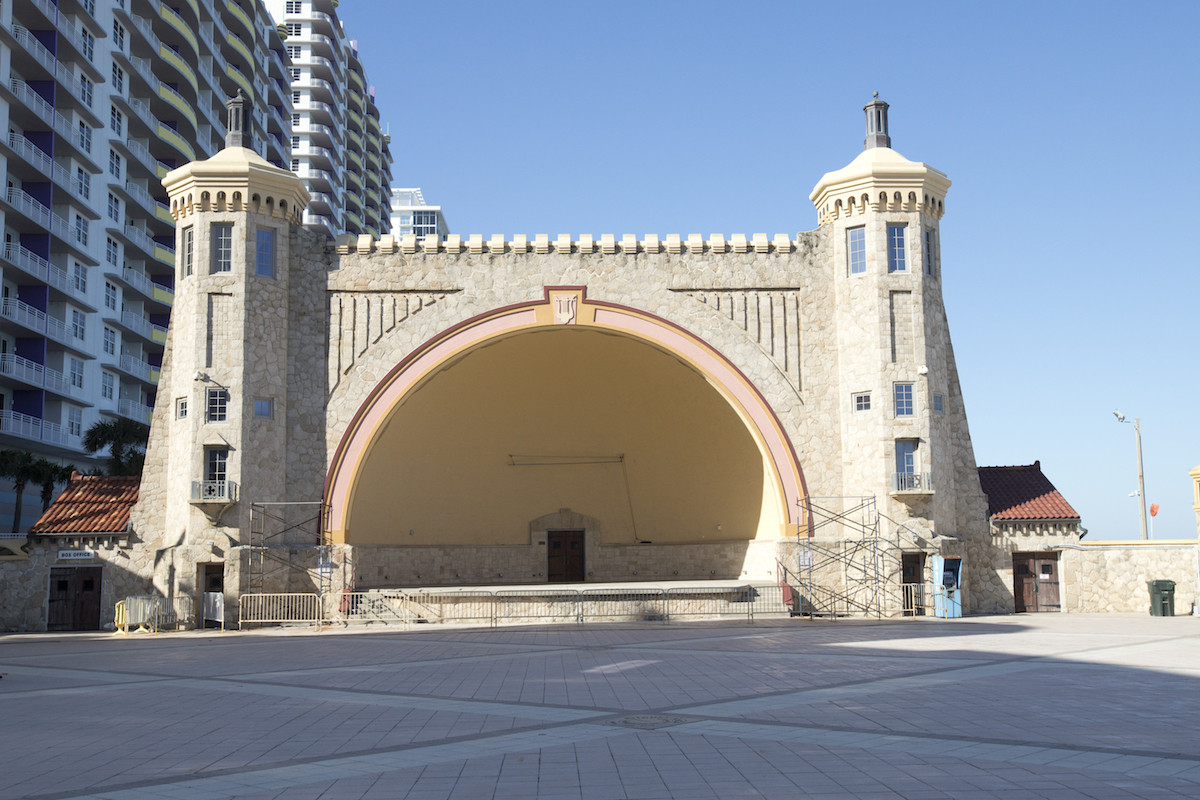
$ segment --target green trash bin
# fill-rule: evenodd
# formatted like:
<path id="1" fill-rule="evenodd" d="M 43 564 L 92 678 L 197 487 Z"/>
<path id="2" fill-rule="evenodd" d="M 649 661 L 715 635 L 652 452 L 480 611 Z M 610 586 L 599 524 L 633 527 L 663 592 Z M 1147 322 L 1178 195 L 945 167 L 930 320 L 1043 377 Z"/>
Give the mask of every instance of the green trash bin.
<path id="1" fill-rule="evenodd" d="M 1150 614 L 1154 616 L 1174 616 L 1174 602 L 1175 582 L 1170 580 L 1157 580 L 1148 582 L 1151 604 Z"/>

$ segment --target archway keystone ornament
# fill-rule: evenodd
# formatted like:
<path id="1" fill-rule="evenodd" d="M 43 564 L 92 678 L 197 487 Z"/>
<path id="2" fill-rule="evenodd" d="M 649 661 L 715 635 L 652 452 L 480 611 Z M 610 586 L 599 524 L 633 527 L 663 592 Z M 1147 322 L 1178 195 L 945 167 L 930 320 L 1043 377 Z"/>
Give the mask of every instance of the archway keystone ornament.
<path id="1" fill-rule="evenodd" d="M 369 455 L 401 405 L 436 375 L 477 349 L 522 334 L 566 326 L 624 337 L 652 347 L 698 374 L 724 401 L 745 428 L 761 455 L 763 468 L 762 515 L 755 539 L 774 539 L 808 531 L 802 500 L 807 495 L 803 474 L 792 444 L 762 394 L 728 358 L 686 329 L 650 313 L 619 304 L 589 299 L 584 286 L 549 286 L 539 300 L 496 309 L 456 324 L 413 350 L 378 383 L 350 421 L 335 452 L 326 478 L 325 495 L 329 508 L 326 527 L 334 544 L 354 543 L 349 529 L 351 513 Z"/>

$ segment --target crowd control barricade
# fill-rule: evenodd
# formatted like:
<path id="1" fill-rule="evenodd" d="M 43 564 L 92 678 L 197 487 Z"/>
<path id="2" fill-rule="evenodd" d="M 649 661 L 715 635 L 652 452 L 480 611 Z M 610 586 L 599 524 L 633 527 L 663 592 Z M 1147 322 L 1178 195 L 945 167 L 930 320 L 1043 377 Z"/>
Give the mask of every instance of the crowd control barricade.
<path id="1" fill-rule="evenodd" d="M 273 593 L 269 594 L 242 594 L 239 603 L 239 617 L 242 624 L 277 623 L 315 623 L 323 621 L 320 595 L 313 593 Z"/>

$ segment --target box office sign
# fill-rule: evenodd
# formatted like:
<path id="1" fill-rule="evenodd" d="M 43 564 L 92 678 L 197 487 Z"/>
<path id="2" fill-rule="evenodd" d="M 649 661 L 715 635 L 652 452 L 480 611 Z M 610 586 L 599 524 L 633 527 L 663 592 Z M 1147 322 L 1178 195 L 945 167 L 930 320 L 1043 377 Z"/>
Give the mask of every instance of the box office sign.
<path id="1" fill-rule="evenodd" d="M 59 561 L 74 561 L 94 559 L 96 554 L 94 550 L 90 549 L 71 549 L 69 550 L 59 550 L 57 556 Z"/>

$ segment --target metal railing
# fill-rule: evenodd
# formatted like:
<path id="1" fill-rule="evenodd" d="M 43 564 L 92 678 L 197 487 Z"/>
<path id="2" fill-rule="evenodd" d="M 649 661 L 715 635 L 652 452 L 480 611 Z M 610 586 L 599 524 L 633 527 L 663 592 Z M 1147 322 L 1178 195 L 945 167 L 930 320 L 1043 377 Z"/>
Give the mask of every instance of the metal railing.
<path id="1" fill-rule="evenodd" d="M 222 480 L 209 480 L 205 481 L 192 481 L 191 502 L 212 503 L 231 503 L 237 501 L 237 485 L 234 481 Z"/>
<path id="2" fill-rule="evenodd" d="M 143 632 L 156 633 L 163 628 L 172 627 L 177 628 L 191 617 L 191 601 L 188 597 L 178 596 L 172 601 L 163 597 L 148 595 L 146 596 L 128 596 L 116 603 L 115 614 L 115 634 L 128 636 L 131 632 L 129 628 L 134 627 L 133 632 Z"/>
<path id="3" fill-rule="evenodd" d="M 920 472 L 908 473 L 898 472 L 892 474 L 892 490 L 899 492 L 931 492 L 933 489 L 930 472 Z"/>
<path id="4" fill-rule="evenodd" d="M 325 595 L 300 593 L 243 594 L 240 599 L 241 624 L 304 623 L 380 624 L 449 623 L 485 625 L 587 623 L 605 621 L 649 621 L 666 623 L 686 619 L 743 619 L 751 621 L 758 617 L 787 617 L 793 612 L 785 600 L 783 587 L 768 583 L 750 583 L 733 586 L 709 586 L 573 589 L 542 587 L 501 590 L 376 590 Z"/>
<path id="5" fill-rule="evenodd" d="M 15 411 L 0 411 L 0 432 L 16 435 L 23 438 L 77 448 L 80 446 L 80 436 L 67 434 L 59 424 L 50 422 Z"/>

